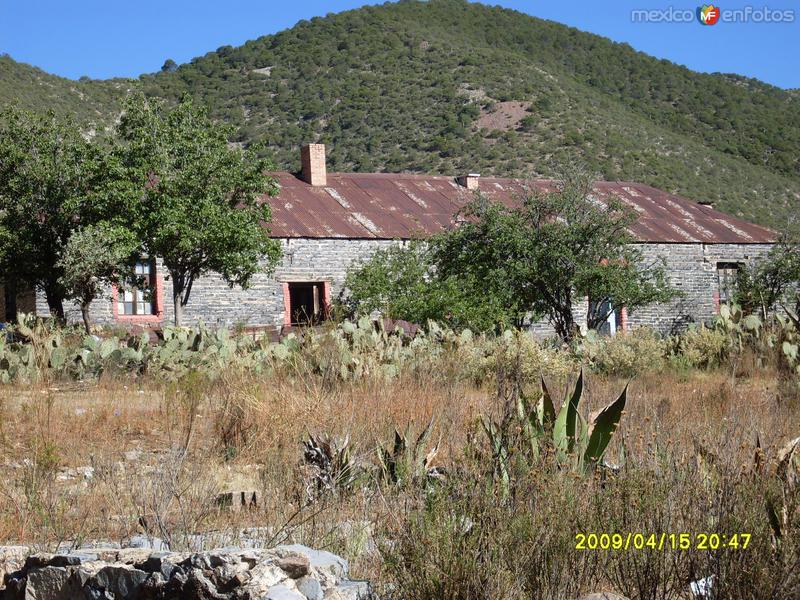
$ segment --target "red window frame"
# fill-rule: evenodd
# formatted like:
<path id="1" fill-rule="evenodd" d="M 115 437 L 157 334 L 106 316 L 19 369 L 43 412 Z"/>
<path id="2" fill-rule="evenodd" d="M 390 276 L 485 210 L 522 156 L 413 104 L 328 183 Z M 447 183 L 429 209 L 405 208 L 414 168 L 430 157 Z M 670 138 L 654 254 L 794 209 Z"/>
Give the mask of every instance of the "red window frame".
<path id="1" fill-rule="evenodd" d="M 113 285 L 111 297 L 112 305 L 112 313 L 113 319 L 117 321 L 141 324 L 154 323 L 161 323 L 164 319 L 163 291 L 164 285 L 163 277 L 159 269 L 156 261 L 151 261 L 151 278 L 153 282 L 153 289 L 154 295 L 153 302 L 154 314 L 120 314 L 118 308 L 120 289 L 118 285 Z"/>

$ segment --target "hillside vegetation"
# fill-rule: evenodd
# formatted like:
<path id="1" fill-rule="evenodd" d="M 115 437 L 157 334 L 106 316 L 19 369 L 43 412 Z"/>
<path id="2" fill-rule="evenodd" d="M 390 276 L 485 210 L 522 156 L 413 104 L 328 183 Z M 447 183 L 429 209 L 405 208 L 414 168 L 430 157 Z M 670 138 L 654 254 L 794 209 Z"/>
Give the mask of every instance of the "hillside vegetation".
<path id="1" fill-rule="evenodd" d="M 637 180 L 696 199 L 715 201 L 720 209 L 766 225 L 782 226 L 796 209 L 800 195 L 800 101 L 797 94 L 738 76 L 699 74 L 595 35 L 505 9 L 453 0 L 436 0 L 369 7 L 303 22 L 288 30 L 251 41 L 238 48 L 226 46 L 178 67 L 142 77 L 136 82 L 76 82 L 53 77 L 5 58 L 0 64 L 0 100 L 15 98 L 29 106 L 75 112 L 82 119 L 108 122 L 128 84 L 140 87 L 148 94 L 173 100 L 188 92 L 207 104 L 214 115 L 240 127 L 239 142 L 266 141 L 279 168 L 298 169 L 298 144 L 316 139 L 329 145 L 330 169 L 344 171 L 415 171 L 447 174 L 467 170 L 496 175 L 552 175 L 556 163 L 578 158 L 608 180 Z M 43 88 L 60 100 L 51 104 L 40 92 Z"/>

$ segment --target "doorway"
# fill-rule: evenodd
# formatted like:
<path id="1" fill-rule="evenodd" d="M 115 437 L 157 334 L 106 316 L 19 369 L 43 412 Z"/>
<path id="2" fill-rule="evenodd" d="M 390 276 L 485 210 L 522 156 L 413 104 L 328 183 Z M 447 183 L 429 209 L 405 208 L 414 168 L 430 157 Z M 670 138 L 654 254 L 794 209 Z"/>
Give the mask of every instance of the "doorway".
<path id="1" fill-rule="evenodd" d="M 289 320 L 291 325 L 315 325 L 326 319 L 327 311 L 325 289 L 325 282 L 288 282 Z"/>

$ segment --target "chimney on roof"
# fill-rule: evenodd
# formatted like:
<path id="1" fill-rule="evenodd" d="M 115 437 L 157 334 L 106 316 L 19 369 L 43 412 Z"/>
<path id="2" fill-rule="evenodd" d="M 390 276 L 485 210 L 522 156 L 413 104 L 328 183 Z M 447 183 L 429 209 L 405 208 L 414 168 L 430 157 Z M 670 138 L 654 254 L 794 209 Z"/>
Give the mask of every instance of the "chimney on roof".
<path id="1" fill-rule="evenodd" d="M 707 207 L 711 209 L 715 208 L 714 207 L 714 202 L 711 200 L 701 200 L 696 203 L 700 205 L 700 206 Z"/>
<path id="2" fill-rule="evenodd" d="M 468 174 L 457 177 L 457 183 L 462 186 L 469 190 L 477 190 L 479 187 L 479 182 L 480 174 L 476 173 L 468 173 Z"/>
<path id="3" fill-rule="evenodd" d="M 325 186 L 327 182 L 326 171 L 326 165 L 325 144 L 307 144 L 301 147 L 301 179 L 313 186 Z"/>

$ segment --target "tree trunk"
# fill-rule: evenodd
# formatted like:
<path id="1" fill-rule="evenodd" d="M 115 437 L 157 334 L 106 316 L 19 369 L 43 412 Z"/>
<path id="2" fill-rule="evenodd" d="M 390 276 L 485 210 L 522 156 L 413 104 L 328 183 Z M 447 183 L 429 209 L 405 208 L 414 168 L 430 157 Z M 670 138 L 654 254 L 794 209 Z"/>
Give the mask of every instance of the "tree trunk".
<path id="1" fill-rule="evenodd" d="M 194 279 L 197 275 L 191 272 L 187 273 L 181 273 L 171 270 L 169 270 L 172 281 L 173 290 L 172 292 L 174 312 L 174 326 L 181 326 L 183 318 L 183 308 L 187 305 L 190 295 Z"/>
<path id="2" fill-rule="evenodd" d="M 58 322 L 63 324 L 65 321 L 65 315 L 63 305 L 63 295 L 60 290 L 58 285 L 54 282 L 49 282 L 44 285 L 44 290 L 46 299 L 51 316 L 57 320 Z"/>
<path id="3" fill-rule="evenodd" d="M 178 327 L 182 325 L 182 318 L 183 304 L 181 298 L 181 291 L 177 289 L 177 286 L 173 277 L 173 295 L 174 317 L 174 325 Z"/>
<path id="4" fill-rule="evenodd" d="M 557 312 L 552 319 L 552 323 L 556 333 L 564 343 L 570 344 L 573 340 L 576 332 L 577 327 L 570 309 Z"/>
<path id="5" fill-rule="evenodd" d="M 81 314 L 85 330 L 87 335 L 91 335 L 92 331 L 91 332 L 90 307 L 90 303 L 82 302 L 80 307 L 81 309 Z"/>

